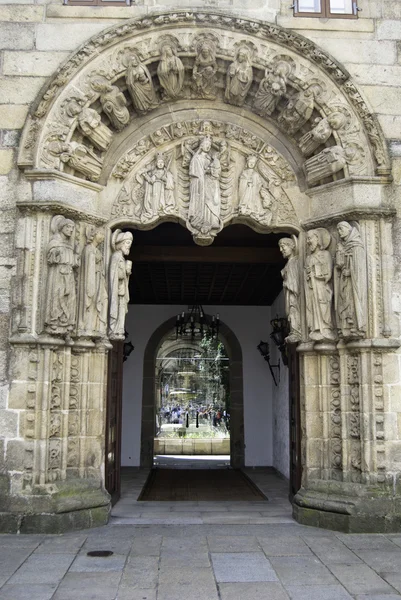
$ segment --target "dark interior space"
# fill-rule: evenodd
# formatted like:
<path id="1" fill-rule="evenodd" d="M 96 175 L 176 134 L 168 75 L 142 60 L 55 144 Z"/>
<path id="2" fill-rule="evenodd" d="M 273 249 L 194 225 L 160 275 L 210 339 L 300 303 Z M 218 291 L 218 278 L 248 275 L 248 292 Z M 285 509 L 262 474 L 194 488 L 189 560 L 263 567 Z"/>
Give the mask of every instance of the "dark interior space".
<path id="1" fill-rule="evenodd" d="M 134 240 L 129 259 L 133 261 L 133 268 L 130 284 L 130 302 L 134 304 L 184 304 L 271 305 L 282 288 L 281 270 L 285 264 L 278 247 L 278 241 L 285 234 L 260 234 L 244 225 L 232 225 L 224 228 L 211 246 L 203 247 L 195 244 L 189 231 L 177 223 L 165 223 L 152 230 L 143 231 L 133 230 Z"/>

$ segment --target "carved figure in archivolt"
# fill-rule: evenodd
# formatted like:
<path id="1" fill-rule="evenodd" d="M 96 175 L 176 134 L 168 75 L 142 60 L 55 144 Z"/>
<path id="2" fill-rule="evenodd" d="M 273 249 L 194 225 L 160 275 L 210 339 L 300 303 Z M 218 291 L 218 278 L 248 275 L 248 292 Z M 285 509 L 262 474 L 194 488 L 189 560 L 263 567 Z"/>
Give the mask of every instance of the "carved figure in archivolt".
<path id="1" fill-rule="evenodd" d="M 210 40 L 203 40 L 198 44 L 197 51 L 197 55 L 194 64 L 192 76 L 194 93 L 198 97 L 205 99 L 216 99 L 216 74 L 217 70 L 216 51 L 215 44 Z"/>
<path id="2" fill-rule="evenodd" d="M 128 283 L 132 268 L 132 262 L 125 259 L 129 254 L 133 239 L 132 233 L 128 232 L 123 232 L 118 229 L 112 234 L 111 246 L 112 248 L 112 253 L 109 270 L 109 338 L 112 340 L 125 340 L 125 317 L 128 310 L 129 294 L 129 290 Z"/>
<path id="3" fill-rule="evenodd" d="M 77 302 L 76 301 L 76 285 L 74 272 L 80 264 L 80 259 L 75 249 L 72 241 L 75 225 L 73 221 L 61 215 L 55 215 L 51 223 L 51 231 L 52 235 L 46 251 L 46 257 L 48 268 L 44 317 L 44 325 L 45 331 L 53 335 L 62 335 L 68 342 L 75 327 Z"/>
<path id="4" fill-rule="evenodd" d="M 314 89 L 310 88 L 300 92 L 293 98 L 288 101 L 287 105 L 280 114 L 278 118 L 278 123 L 291 135 L 295 134 L 311 117 L 314 109 L 315 95 Z"/>
<path id="5" fill-rule="evenodd" d="M 100 178 L 102 166 L 102 162 L 91 149 L 87 148 L 85 145 L 74 142 L 66 143 L 57 141 L 49 142 L 48 149 L 49 153 L 59 157 L 61 161 L 67 164 L 90 180 L 96 182 Z"/>
<path id="6" fill-rule="evenodd" d="M 134 53 L 129 59 L 126 76 L 127 87 L 131 97 L 133 105 L 136 111 L 140 113 L 145 113 L 157 106 L 158 102 L 150 73 L 147 67 L 141 61 L 138 54 Z"/>
<path id="7" fill-rule="evenodd" d="M 144 196 L 142 216 L 142 220 L 150 220 L 161 214 L 169 214 L 175 209 L 174 186 L 175 188 L 174 176 L 170 170 L 165 157 L 162 153 L 158 153 L 155 160 L 144 170 L 137 175 L 137 181 L 144 184 Z M 170 155 L 170 164 L 172 155 Z"/>
<path id="8" fill-rule="evenodd" d="M 300 149 L 304 156 L 311 156 L 319 146 L 326 143 L 334 131 L 341 129 L 344 125 L 346 121 L 346 118 L 344 114 L 337 112 L 329 115 L 322 119 L 316 119 L 314 126 L 310 131 L 303 135 L 299 141 Z"/>
<path id="9" fill-rule="evenodd" d="M 78 280 L 79 299 L 78 302 L 78 336 L 93 338 L 105 338 L 107 329 L 107 290 L 104 269 L 103 255 L 98 246 L 104 241 L 104 233 L 102 229 L 97 229 L 92 225 L 86 226 L 86 244 L 81 256 L 81 261 Z"/>
<path id="10" fill-rule="evenodd" d="M 283 280 L 283 285 L 285 300 L 286 313 L 290 331 L 286 339 L 287 343 L 298 343 L 301 339 L 300 295 L 301 291 L 300 271 L 299 260 L 297 249 L 297 240 L 295 236 L 291 238 L 283 238 L 279 240 L 279 248 L 284 258 L 288 260 L 281 273 Z"/>
<path id="11" fill-rule="evenodd" d="M 340 171 L 347 165 L 347 153 L 345 149 L 340 146 L 331 146 L 333 147 L 326 148 L 318 154 L 306 160 L 304 165 L 306 174 L 307 182 L 310 185 L 314 185 Z"/>
<path id="12" fill-rule="evenodd" d="M 248 92 L 253 80 L 253 72 L 251 58 L 251 50 L 245 46 L 238 49 L 235 60 L 228 68 L 225 95 L 226 102 L 236 106 L 242 106 L 244 103 Z"/>
<path id="13" fill-rule="evenodd" d="M 100 150 L 105 151 L 109 146 L 112 140 L 113 134 L 111 130 L 106 125 L 102 123 L 100 115 L 93 109 L 87 107 L 82 110 L 78 116 L 78 125 L 83 134 L 90 139 L 93 144 Z"/>
<path id="14" fill-rule="evenodd" d="M 190 188 L 190 200 L 187 221 L 191 228 L 203 235 L 209 235 L 212 231 L 216 232 L 222 229 L 222 223 L 220 218 L 221 200 L 220 185 L 221 165 L 218 153 L 212 154 L 212 140 L 210 136 L 205 136 L 202 140 L 197 151 L 194 154 L 189 164 Z"/>
<path id="15" fill-rule="evenodd" d="M 357 224 L 344 221 L 337 224 L 337 230 L 340 238 L 335 255 L 335 305 L 337 321 L 340 336 L 347 338 L 362 338 L 366 336 L 367 316 L 367 286 L 366 253 Z"/>
<path id="16" fill-rule="evenodd" d="M 126 99 L 124 95 L 117 86 L 113 85 L 101 78 L 96 77 L 91 80 L 92 89 L 100 94 L 100 102 L 104 112 L 110 120 L 111 123 L 116 130 L 120 131 L 129 123 L 130 117 L 128 110 L 126 107 Z"/>
<path id="17" fill-rule="evenodd" d="M 267 188 L 268 183 L 261 175 L 257 169 L 258 159 L 256 155 L 249 155 L 246 160 L 246 166 L 240 175 L 238 185 L 238 194 L 239 204 L 238 211 L 240 215 L 249 216 L 261 223 L 265 225 L 270 225 L 272 218 L 272 211 L 271 209 L 274 198 Z"/>
<path id="18" fill-rule="evenodd" d="M 174 99 L 179 97 L 181 93 L 184 81 L 185 70 L 182 61 L 177 55 L 176 47 L 171 43 L 166 42 L 162 45 L 161 52 L 161 58 L 157 69 L 157 73 L 161 86 L 163 89 L 163 100 Z"/>
<path id="19" fill-rule="evenodd" d="M 331 242 L 331 235 L 326 229 L 321 228 L 310 230 L 307 234 L 307 240 L 308 252 L 305 265 L 305 288 L 306 300 L 307 322 L 310 340 L 320 341 L 325 340 L 334 340 L 335 336 L 332 311 L 333 287 L 332 277 L 333 273 L 333 260 L 328 248 Z"/>
<path id="20" fill-rule="evenodd" d="M 256 92 L 253 105 L 256 111 L 263 116 L 269 116 L 273 113 L 282 97 L 286 94 L 287 86 L 286 74 L 287 70 L 287 65 L 280 63 L 273 68 L 271 66 L 266 68 L 264 77 L 260 82 L 258 91 Z"/>

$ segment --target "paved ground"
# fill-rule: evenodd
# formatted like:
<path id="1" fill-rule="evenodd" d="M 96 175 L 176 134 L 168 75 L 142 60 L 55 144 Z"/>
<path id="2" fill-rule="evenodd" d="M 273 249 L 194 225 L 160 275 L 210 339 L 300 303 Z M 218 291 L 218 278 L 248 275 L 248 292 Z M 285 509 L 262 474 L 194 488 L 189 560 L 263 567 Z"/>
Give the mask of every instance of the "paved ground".
<path id="1" fill-rule="evenodd" d="M 308 600 L 392 600 L 401 598 L 401 535 L 349 535 L 319 530 L 299 525 L 292 520 L 285 482 L 268 472 L 257 471 L 250 474 L 269 497 L 269 502 L 179 503 L 135 502 L 146 475 L 138 472 L 126 475 L 122 500 L 115 506 L 110 524 L 105 527 L 61 536 L 23 535 L 18 536 L 0 535 L 0 600 Z M 109 549 L 115 553 L 108 558 L 89 558 L 87 551 Z"/>

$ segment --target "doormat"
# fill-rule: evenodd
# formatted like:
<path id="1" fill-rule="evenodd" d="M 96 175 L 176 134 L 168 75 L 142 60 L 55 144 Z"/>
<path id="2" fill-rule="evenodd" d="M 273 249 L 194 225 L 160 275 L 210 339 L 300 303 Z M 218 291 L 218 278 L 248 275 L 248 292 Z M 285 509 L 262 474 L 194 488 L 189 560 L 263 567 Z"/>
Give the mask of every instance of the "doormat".
<path id="1" fill-rule="evenodd" d="M 265 496 L 249 478 L 240 470 L 226 469 L 222 470 L 214 469 L 197 470 L 174 469 L 152 469 L 147 481 L 138 499 L 140 501 L 228 501 L 232 502 L 239 501 L 255 501 L 268 500 Z"/>

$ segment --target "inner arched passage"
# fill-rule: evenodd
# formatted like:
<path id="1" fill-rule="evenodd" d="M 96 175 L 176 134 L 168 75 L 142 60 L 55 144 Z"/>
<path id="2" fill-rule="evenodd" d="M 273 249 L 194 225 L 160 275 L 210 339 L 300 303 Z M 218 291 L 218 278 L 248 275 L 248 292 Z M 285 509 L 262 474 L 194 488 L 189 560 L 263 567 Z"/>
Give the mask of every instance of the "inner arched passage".
<path id="1" fill-rule="evenodd" d="M 155 428 L 156 408 L 156 391 L 157 387 L 156 376 L 156 362 L 158 351 L 164 339 L 175 328 L 175 318 L 173 317 L 158 327 L 149 340 L 145 350 L 144 359 L 142 405 L 141 450 L 141 466 L 148 467 L 153 466 Z M 230 449 L 231 467 L 240 468 L 245 465 L 244 438 L 244 408 L 242 355 L 241 346 L 233 331 L 222 321 L 220 329 L 219 337 L 222 341 L 229 357 L 229 374 L 231 422 Z"/>

